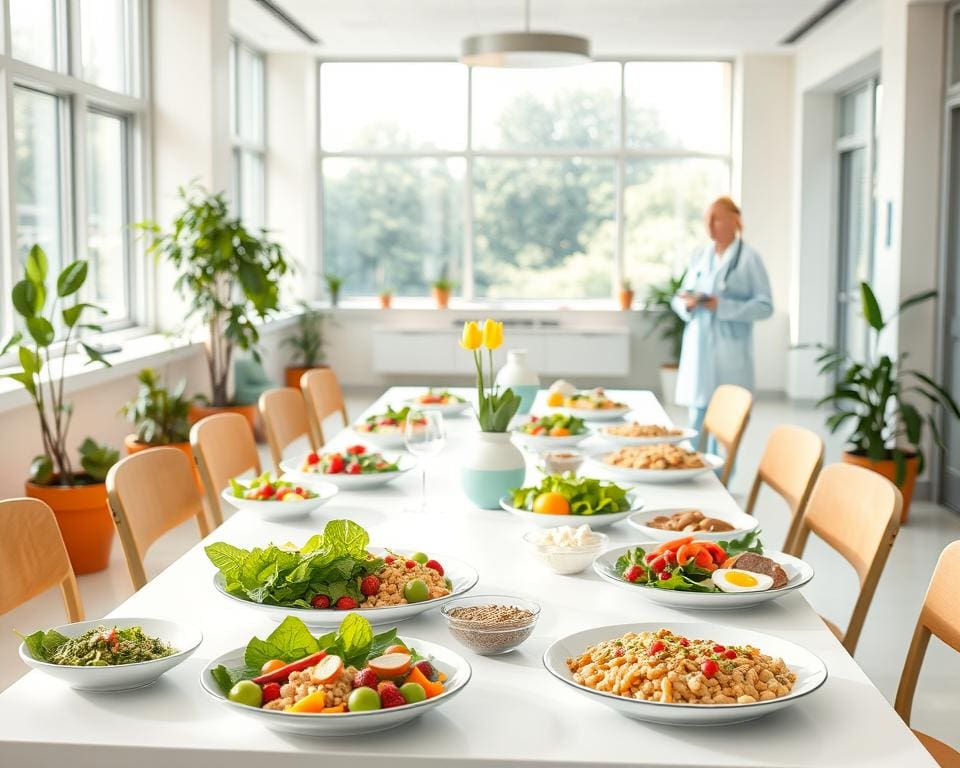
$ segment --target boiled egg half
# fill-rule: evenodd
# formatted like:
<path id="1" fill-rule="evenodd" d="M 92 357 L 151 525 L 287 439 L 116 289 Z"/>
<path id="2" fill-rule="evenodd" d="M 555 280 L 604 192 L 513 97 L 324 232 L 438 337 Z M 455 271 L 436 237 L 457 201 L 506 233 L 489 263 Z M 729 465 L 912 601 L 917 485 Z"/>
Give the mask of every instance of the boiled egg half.
<path id="1" fill-rule="evenodd" d="M 726 569 L 722 568 L 714 571 L 711 577 L 714 585 L 724 592 L 733 593 L 739 593 L 763 591 L 770 589 L 773 584 L 773 579 L 767 575 L 734 568 Z"/>

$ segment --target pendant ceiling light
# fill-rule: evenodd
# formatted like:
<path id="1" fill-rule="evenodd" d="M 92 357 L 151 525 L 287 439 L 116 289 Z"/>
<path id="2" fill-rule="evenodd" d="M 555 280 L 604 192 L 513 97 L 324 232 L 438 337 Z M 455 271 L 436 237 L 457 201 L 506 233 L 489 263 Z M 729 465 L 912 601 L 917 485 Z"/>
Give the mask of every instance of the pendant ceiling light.
<path id="1" fill-rule="evenodd" d="M 578 65 L 590 61 L 590 43 L 588 39 L 580 36 L 530 31 L 530 0 L 525 0 L 525 24 L 523 32 L 507 32 L 476 35 L 465 38 L 462 43 L 461 62 L 471 66 L 514 68 L 539 68 Z"/>

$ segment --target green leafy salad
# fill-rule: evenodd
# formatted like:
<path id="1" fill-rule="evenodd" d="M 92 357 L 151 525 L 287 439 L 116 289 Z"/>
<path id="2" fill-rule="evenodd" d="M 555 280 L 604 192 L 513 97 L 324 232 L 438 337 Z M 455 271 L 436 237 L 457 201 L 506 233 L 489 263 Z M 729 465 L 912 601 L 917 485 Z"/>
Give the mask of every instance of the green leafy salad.
<path id="1" fill-rule="evenodd" d="M 510 490 L 514 507 L 530 511 L 553 512 L 548 507 L 554 506 L 561 496 L 566 502 L 568 509 L 561 509 L 558 513 L 588 516 L 623 512 L 629 510 L 632 503 L 628 497 L 629 489 L 619 486 L 612 482 L 585 477 L 578 477 L 569 472 L 562 475 L 546 475 L 538 486 L 523 487 Z"/>
<path id="2" fill-rule="evenodd" d="M 363 577 L 374 573 L 383 567 L 384 561 L 368 552 L 369 537 L 364 528 L 349 520 L 333 520 L 327 523 L 322 533 L 314 535 L 301 548 L 291 544 L 283 546 L 269 545 L 264 548 L 242 549 L 223 542 L 214 543 L 204 548 L 208 557 L 224 577 L 226 590 L 229 594 L 261 604 L 303 608 L 311 608 L 311 597 L 322 593 L 334 604 L 342 597 L 352 598 L 357 604 L 361 600 L 360 583 Z"/>
<path id="3" fill-rule="evenodd" d="M 178 651 L 162 640 L 146 635 L 141 627 L 117 628 L 100 625 L 75 638 L 69 638 L 54 630 L 46 632 L 38 631 L 30 635 L 21 637 L 31 655 L 38 660 L 63 666 L 112 666 L 137 663 L 163 658 L 174 654 Z"/>

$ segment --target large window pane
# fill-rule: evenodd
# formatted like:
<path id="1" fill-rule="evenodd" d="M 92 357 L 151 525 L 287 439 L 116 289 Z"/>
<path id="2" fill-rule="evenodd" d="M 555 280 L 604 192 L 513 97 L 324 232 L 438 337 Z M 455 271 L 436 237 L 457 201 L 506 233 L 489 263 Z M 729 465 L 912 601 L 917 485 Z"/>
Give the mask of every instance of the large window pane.
<path id="1" fill-rule="evenodd" d="M 556 298 L 610 297 L 612 288 L 615 235 L 615 161 L 579 158 L 529 158 L 525 159 L 477 158 L 474 164 L 474 268 L 476 295 L 493 297 Z"/>
<path id="2" fill-rule="evenodd" d="M 453 63 L 329 63 L 321 65 L 321 132 L 323 149 L 328 152 L 358 150 L 463 150 L 466 139 L 467 68 L 462 65 Z"/>
<path id="3" fill-rule="evenodd" d="M 83 0 L 79 3 L 80 11 L 80 31 L 83 78 L 106 89 L 128 93 L 131 89 L 129 73 L 130 21 L 129 15 L 131 11 L 129 0 Z"/>
<path id="4" fill-rule="evenodd" d="M 247 151 L 241 151 L 239 157 L 239 166 L 240 178 L 239 189 L 240 195 L 239 199 L 240 203 L 239 213 L 246 227 L 250 229 L 256 229 L 264 226 L 264 180 L 263 157 L 259 153 Z"/>
<path id="5" fill-rule="evenodd" d="M 61 178 L 59 136 L 59 104 L 55 96 L 16 86 L 14 90 L 14 124 L 16 231 L 18 251 L 24 259 L 34 243 L 39 244 L 46 252 L 50 265 L 50 271 L 56 274 L 63 266 L 61 243 Z"/>
<path id="6" fill-rule="evenodd" d="M 237 48 L 236 74 L 237 100 L 237 135 L 248 142 L 259 143 L 264 142 L 264 68 L 263 57 L 241 44 Z"/>
<path id="7" fill-rule="evenodd" d="M 330 158 L 323 161 L 324 202 L 324 270 L 345 277 L 344 294 L 373 295 L 384 289 L 392 289 L 397 296 L 422 296 L 428 294 L 430 281 L 445 276 L 459 283 L 462 254 L 463 225 L 462 221 L 464 160 L 460 159 L 436 159 L 386 160 Z"/>
<path id="8" fill-rule="evenodd" d="M 607 62 L 571 68 L 518 70 L 514 69 L 476 68 L 472 73 L 473 105 L 473 144 L 476 149 L 612 148 L 619 142 L 619 118 L 620 64 Z"/>
<path id="9" fill-rule="evenodd" d="M 731 66 L 722 62 L 633 62 L 625 65 L 625 88 L 627 103 L 627 144 L 633 148 L 658 149 L 681 149 L 721 154 L 729 152 L 730 141 L 731 93 Z"/>
<path id="10" fill-rule="evenodd" d="M 11 30 L 12 53 L 15 58 L 51 70 L 57 69 L 56 0 L 9 0 L 9 6 Z"/>
<path id="11" fill-rule="evenodd" d="M 92 112 L 87 114 L 87 232 L 88 254 L 95 301 L 107 310 L 107 319 L 122 319 L 128 316 L 128 299 L 127 220 L 125 200 L 125 121 L 120 117 Z"/>
<path id="12" fill-rule="evenodd" d="M 624 276 L 638 284 L 647 284 L 664 280 L 673 272 L 686 266 L 693 251 L 707 241 L 703 220 L 705 208 L 715 197 L 729 193 L 729 167 L 726 161 L 704 159 L 630 160 L 626 168 L 626 183 L 624 197 Z"/>

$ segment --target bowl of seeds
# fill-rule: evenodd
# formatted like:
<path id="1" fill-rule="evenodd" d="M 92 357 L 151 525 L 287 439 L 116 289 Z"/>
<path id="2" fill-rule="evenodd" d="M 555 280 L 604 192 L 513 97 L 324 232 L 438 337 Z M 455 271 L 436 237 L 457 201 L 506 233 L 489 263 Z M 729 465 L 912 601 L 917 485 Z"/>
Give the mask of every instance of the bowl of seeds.
<path id="1" fill-rule="evenodd" d="M 525 599 L 502 595 L 477 595 L 449 602 L 441 608 L 441 615 L 446 619 L 450 633 L 457 641 L 478 655 L 494 655 L 506 653 L 515 649 L 532 634 L 540 612 L 540 606 Z"/>

